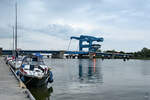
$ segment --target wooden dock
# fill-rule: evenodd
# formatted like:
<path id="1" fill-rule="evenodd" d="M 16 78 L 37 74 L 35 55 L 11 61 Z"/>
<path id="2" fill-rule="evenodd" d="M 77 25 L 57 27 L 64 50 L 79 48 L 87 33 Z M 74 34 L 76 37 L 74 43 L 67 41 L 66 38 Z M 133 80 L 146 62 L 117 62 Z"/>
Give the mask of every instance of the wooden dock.
<path id="1" fill-rule="evenodd" d="M 30 100 L 30 99 L 26 92 L 27 90 L 28 89 L 24 89 L 20 87 L 19 88 L 19 83 L 13 73 L 10 69 L 5 63 L 5 62 L 1 56 L 0 58 L 0 100 Z"/>

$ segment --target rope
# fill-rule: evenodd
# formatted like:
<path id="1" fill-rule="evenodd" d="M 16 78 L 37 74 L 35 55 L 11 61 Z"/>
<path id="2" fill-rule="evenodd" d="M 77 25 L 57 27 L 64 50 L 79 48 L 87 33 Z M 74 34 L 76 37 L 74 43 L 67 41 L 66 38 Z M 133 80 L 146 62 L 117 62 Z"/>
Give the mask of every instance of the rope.
<path id="1" fill-rule="evenodd" d="M 29 83 L 33 78 L 32 78 L 25 83 L 25 84 Z"/>

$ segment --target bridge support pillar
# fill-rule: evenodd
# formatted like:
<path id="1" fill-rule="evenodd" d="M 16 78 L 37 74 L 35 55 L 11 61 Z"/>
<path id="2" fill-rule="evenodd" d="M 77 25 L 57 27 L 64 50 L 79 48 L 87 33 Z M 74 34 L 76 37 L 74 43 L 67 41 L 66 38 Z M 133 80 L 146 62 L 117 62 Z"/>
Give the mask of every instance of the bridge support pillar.
<path id="1" fill-rule="evenodd" d="M 52 58 L 56 58 L 63 59 L 64 57 L 64 55 L 65 51 L 61 51 L 57 53 L 54 53 L 52 54 Z"/>
<path id="2" fill-rule="evenodd" d="M 2 48 L 0 48 L 0 56 L 2 56 Z"/>
<path id="3" fill-rule="evenodd" d="M 112 54 L 112 59 L 115 59 L 115 54 Z"/>
<path id="4" fill-rule="evenodd" d="M 96 54 L 94 53 L 89 53 L 89 59 L 93 59 L 94 58 Z"/>
<path id="5" fill-rule="evenodd" d="M 78 56 L 79 59 L 83 58 L 83 56 L 84 55 L 80 54 Z"/>
<path id="6" fill-rule="evenodd" d="M 89 53 L 88 55 L 86 54 L 79 54 L 78 57 L 79 59 L 86 58 L 93 59 L 95 57 L 95 53 Z"/>

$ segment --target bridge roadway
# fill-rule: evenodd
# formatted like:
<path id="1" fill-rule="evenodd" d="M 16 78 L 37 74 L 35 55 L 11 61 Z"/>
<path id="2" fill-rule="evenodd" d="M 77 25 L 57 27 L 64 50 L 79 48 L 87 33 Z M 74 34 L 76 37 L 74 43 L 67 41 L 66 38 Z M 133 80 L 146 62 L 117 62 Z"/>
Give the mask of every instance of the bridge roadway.
<path id="1" fill-rule="evenodd" d="M 19 51 L 21 54 L 25 54 L 38 53 L 52 54 L 57 54 L 61 52 L 64 52 L 64 54 L 70 54 L 68 55 L 75 54 L 80 54 L 87 55 L 90 53 L 86 51 L 72 51 L 58 50 L 21 50 Z M 104 53 L 96 52 L 96 55 L 112 56 L 112 55 L 119 56 L 123 57 L 124 56 L 128 54 L 120 54 L 114 53 L 116 54 L 108 53 Z M 3 55 L 12 55 L 12 50 L 4 50 L 2 51 Z"/>
<path id="2" fill-rule="evenodd" d="M 64 52 L 64 54 L 89 54 L 89 52 L 79 51 L 72 51 L 58 50 L 20 50 L 19 52 L 23 54 L 27 54 L 36 53 L 40 53 L 53 54 L 57 53 Z M 12 55 L 12 50 L 3 50 L 2 53 L 4 55 Z"/>

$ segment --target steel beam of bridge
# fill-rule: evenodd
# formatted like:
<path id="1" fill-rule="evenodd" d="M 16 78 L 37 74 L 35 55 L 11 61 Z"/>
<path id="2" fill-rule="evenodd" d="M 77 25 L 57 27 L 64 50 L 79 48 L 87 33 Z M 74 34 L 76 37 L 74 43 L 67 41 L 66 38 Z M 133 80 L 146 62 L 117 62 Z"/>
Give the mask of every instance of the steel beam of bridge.
<path id="1" fill-rule="evenodd" d="M 64 54 L 70 54 L 68 55 L 77 54 L 80 55 L 78 54 L 84 55 L 88 55 L 89 53 L 90 52 L 82 51 L 68 51 L 58 50 L 60 51 L 52 50 L 20 50 L 19 53 L 22 54 L 26 54 L 39 53 L 52 54 L 57 54 L 61 52 L 64 52 Z M 106 53 L 95 52 L 96 55 L 112 56 L 112 55 L 119 56 L 127 56 L 127 54 L 120 54 Z M 12 50 L 2 50 L 2 54 L 5 55 L 12 55 Z"/>
<path id="2" fill-rule="evenodd" d="M 89 54 L 89 52 L 80 51 L 82 52 L 78 51 L 68 51 L 58 50 L 60 51 L 52 50 L 20 50 L 19 53 L 22 54 L 27 54 L 38 53 L 42 53 L 51 54 L 58 53 L 63 51 L 65 55 L 66 54 Z M 4 55 L 12 55 L 12 50 L 3 50 L 2 53 Z"/>
<path id="3" fill-rule="evenodd" d="M 49 50 L 20 50 L 19 53 L 22 54 L 26 54 L 39 53 L 49 53 L 47 54 L 52 53 L 57 53 L 61 51 Z M 12 50 L 2 50 L 2 54 L 5 55 L 12 55 Z"/>

